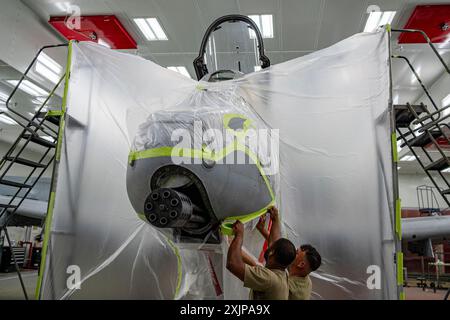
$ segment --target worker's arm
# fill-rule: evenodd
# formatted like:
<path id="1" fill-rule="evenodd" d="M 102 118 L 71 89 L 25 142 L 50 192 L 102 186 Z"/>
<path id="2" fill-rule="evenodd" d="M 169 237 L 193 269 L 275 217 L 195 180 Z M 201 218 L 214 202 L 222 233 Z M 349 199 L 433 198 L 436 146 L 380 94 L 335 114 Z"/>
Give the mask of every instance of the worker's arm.
<path id="1" fill-rule="evenodd" d="M 260 265 L 248 254 L 244 251 L 242 250 L 241 252 L 244 263 L 250 266 L 255 266 Z"/>
<path id="2" fill-rule="evenodd" d="M 242 257 L 244 263 L 251 266 L 255 266 L 259 265 L 256 261 L 256 260 L 252 258 L 249 254 L 246 253 L 244 249 L 241 249 L 241 253 Z M 228 238 L 228 244 L 230 245 L 232 241 L 232 240 L 229 236 Z"/>
<path id="3" fill-rule="evenodd" d="M 268 245 L 271 246 L 271 244 L 281 238 L 281 228 L 278 210 L 275 206 L 272 206 L 272 207 L 268 209 L 272 222 L 271 230 L 270 233 L 268 241 Z"/>
<path id="4" fill-rule="evenodd" d="M 240 221 L 236 221 L 233 225 L 234 237 L 229 247 L 227 257 L 227 264 L 226 266 L 228 270 L 242 281 L 244 281 L 245 269 L 245 265 L 242 256 L 242 249 L 244 230 L 244 226 Z"/>
<path id="5" fill-rule="evenodd" d="M 268 241 L 270 236 L 268 231 L 269 230 L 265 229 L 265 222 L 266 216 L 265 214 L 261 216 L 256 226 L 257 230 L 259 231 L 266 241 Z"/>

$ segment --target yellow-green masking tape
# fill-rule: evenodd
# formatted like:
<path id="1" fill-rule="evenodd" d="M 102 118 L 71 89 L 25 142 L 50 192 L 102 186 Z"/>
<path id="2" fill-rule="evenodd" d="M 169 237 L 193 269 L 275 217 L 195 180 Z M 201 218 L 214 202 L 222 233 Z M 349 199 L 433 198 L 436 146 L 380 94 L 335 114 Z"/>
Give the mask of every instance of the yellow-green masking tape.
<path id="1" fill-rule="evenodd" d="M 62 116 L 63 114 L 64 113 L 60 110 L 49 110 L 51 111 L 47 111 L 46 116 L 46 117 L 57 116 Z"/>
<path id="2" fill-rule="evenodd" d="M 397 142 L 396 134 L 394 131 L 391 136 L 391 140 L 393 156 L 393 160 L 394 162 L 398 162 Z"/>
<path id="3" fill-rule="evenodd" d="M 60 162 L 62 147 L 62 142 L 65 124 L 65 120 L 63 116 L 60 119 L 58 135 L 57 141 L 56 154 L 56 161 Z"/>
<path id="4" fill-rule="evenodd" d="M 246 147 L 236 142 L 234 142 L 219 151 L 215 155 L 211 155 L 211 152 L 203 150 L 186 148 L 168 147 L 161 147 L 139 151 L 130 152 L 128 159 L 128 163 L 137 160 L 158 157 L 169 157 L 174 156 L 195 158 L 211 160 L 216 162 L 222 159 L 232 152 L 237 151 L 241 151 L 247 154 L 253 161 L 259 170 L 273 199 L 275 198 L 275 196 L 265 173 L 258 160 L 258 157 Z"/>
<path id="5" fill-rule="evenodd" d="M 145 214 L 141 213 L 137 213 L 138 217 L 145 222 L 147 222 L 147 220 L 145 216 Z"/>
<path id="6" fill-rule="evenodd" d="M 68 46 L 68 52 L 66 65 L 64 90 L 62 103 L 62 107 L 61 111 L 53 111 L 56 113 L 54 114 L 50 111 L 46 114 L 49 115 L 57 115 L 58 112 L 60 116 L 61 114 L 56 151 L 56 160 L 53 166 L 57 166 L 57 162 L 59 161 L 61 153 L 61 146 L 64 127 L 64 115 L 66 108 L 67 99 L 69 86 L 70 72 L 72 53 L 72 46 L 74 40 L 70 40 Z M 55 200 L 55 193 L 53 190 L 50 195 L 45 223 L 45 232 L 44 239 L 41 256 L 40 271 L 36 288 L 35 295 L 36 299 L 39 299 L 41 286 L 42 286 L 43 276 L 45 269 L 45 265 L 46 257 L 51 230 L 51 226 L 53 213 L 53 209 Z"/>
<path id="7" fill-rule="evenodd" d="M 44 239 L 41 256 L 41 260 L 40 264 L 38 280 L 35 293 L 36 300 L 38 300 L 43 279 L 43 275 L 45 271 L 45 267 L 47 251 L 51 230 L 51 224 L 55 199 L 55 192 L 51 192 L 48 207 L 48 211 L 46 216 L 45 225 L 45 230 Z"/>
<path id="8" fill-rule="evenodd" d="M 401 221 L 401 199 L 397 199 L 396 201 L 395 220 L 395 229 L 399 240 L 403 239 L 402 238 Z"/>
<path id="9" fill-rule="evenodd" d="M 178 297 L 181 286 L 182 274 L 182 262 L 181 257 L 179 253 L 178 247 L 168 238 L 167 239 L 169 245 L 172 249 L 177 258 L 177 283 L 175 291 L 174 298 L 175 299 Z"/>
<path id="10" fill-rule="evenodd" d="M 203 150 L 185 148 L 167 147 L 160 147 L 141 151 L 131 152 L 128 158 L 129 163 L 136 160 L 157 157 L 167 157 L 175 155 L 181 157 L 201 158 L 216 161 L 220 160 L 232 152 L 236 151 L 236 150 L 244 152 L 253 160 L 259 171 L 267 187 L 271 197 L 271 202 L 263 208 L 255 212 L 248 214 L 237 216 L 227 218 L 221 225 L 221 232 L 225 235 L 232 235 L 233 233 L 231 225 L 237 220 L 239 220 L 243 223 L 246 223 L 266 213 L 268 208 L 274 205 L 275 200 L 275 196 L 268 179 L 256 156 L 246 147 L 240 144 L 235 141 L 221 150 L 215 155 L 210 155 L 212 154 Z M 142 213 L 139 218 L 143 218 Z"/>
<path id="11" fill-rule="evenodd" d="M 404 282 L 403 279 L 403 253 L 401 252 L 397 252 L 397 284 L 400 286 L 402 286 Z"/>
<path id="12" fill-rule="evenodd" d="M 238 220 L 245 224 L 246 223 L 259 217 L 266 213 L 268 208 L 274 205 L 275 200 L 272 200 L 269 204 L 260 210 L 256 212 L 245 215 L 230 217 L 226 218 L 224 222 L 222 223 L 221 228 L 221 233 L 229 236 L 233 235 L 233 233 L 232 226 L 235 221 Z"/>

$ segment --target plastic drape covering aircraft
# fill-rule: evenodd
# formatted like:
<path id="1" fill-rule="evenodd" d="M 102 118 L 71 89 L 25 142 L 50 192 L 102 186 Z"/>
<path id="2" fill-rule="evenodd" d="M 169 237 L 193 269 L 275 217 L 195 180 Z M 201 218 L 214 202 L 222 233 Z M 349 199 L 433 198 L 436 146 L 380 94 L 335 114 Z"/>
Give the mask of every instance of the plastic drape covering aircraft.
<path id="1" fill-rule="evenodd" d="M 193 80 L 137 56 L 117 52 L 92 43 L 72 43 L 66 119 L 47 246 L 38 292 L 41 299 L 174 299 L 197 298 L 220 299 L 246 299 L 249 291 L 223 267 L 228 243 L 224 233 L 235 216 L 249 216 L 255 218 L 246 223 L 245 249 L 258 259 L 265 242 L 255 229 L 256 218 L 269 205 L 275 203 L 280 209 L 284 235 L 296 244 L 310 243 L 318 249 L 323 259 L 322 267 L 311 275 L 314 299 L 396 299 L 398 294 L 395 258 L 395 231 L 389 102 L 390 92 L 388 34 L 384 31 L 355 35 L 323 50 L 227 81 L 213 83 Z M 253 145 L 241 136 L 251 129 L 268 131 L 268 139 Z M 228 140 L 214 148 L 207 138 L 208 128 L 228 133 Z M 79 285 L 69 286 L 67 280 L 74 265 L 81 273 Z M 379 270 L 379 286 L 367 285 L 373 270 Z M 227 157 L 240 155 L 246 164 L 228 165 Z M 185 137 L 180 129 L 186 129 L 193 145 L 178 145 Z M 196 137 L 200 138 L 200 143 L 193 146 Z"/>

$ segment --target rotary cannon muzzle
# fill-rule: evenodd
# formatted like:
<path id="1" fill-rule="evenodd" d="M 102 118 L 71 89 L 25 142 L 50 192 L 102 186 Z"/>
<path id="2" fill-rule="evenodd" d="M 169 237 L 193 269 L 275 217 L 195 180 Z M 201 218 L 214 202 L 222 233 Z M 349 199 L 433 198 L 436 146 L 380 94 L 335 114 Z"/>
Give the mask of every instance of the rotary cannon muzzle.
<path id="1" fill-rule="evenodd" d="M 151 224 L 159 228 L 172 228 L 195 229 L 203 227 L 208 222 L 204 215 L 203 211 L 197 206 L 184 194 L 173 189 L 167 188 L 160 188 L 153 191 L 147 198 L 144 205 L 144 212 L 147 219 Z"/>

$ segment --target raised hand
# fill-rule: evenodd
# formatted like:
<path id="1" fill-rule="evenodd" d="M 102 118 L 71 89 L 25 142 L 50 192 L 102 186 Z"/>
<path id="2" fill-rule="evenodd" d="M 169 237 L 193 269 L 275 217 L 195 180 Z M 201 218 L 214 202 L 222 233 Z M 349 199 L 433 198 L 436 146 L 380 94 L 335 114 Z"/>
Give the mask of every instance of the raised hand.
<path id="1" fill-rule="evenodd" d="M 270 216 L 272 220 L 278 220 L 279 216 L 279 214 L 278 210 L 275 206 L 271 206 L 273 207 L 268 208 L 268 212 L 270 213 Z"/>
<path id="2" fill-rule="evenodd" d="M 233 224 L 232 228 L 235 236 L 242 236 L 244 233 L 244 225 L 238 220 Z"/>

